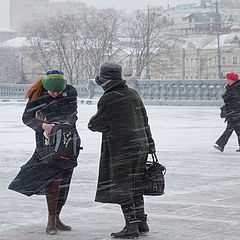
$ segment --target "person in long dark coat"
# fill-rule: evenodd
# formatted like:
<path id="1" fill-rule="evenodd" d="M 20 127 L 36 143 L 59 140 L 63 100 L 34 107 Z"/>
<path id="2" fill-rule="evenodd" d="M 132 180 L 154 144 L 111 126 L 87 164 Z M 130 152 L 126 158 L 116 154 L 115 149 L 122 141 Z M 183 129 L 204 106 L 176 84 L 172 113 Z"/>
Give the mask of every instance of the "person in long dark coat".
<path id="1" fill-rule="evenodd" d="M 148 154 L 155 152 L 155 146 L 152 137 L 145 108 L 137 92 L 133 89 L 128 87 L 122 77 L 122 69 L 120 65 L 113 63 L 106 63 L 101 66 L 100 75 L 95 78 L 98 85 L 102 86 L 105 92 L 98 102 L 98 108 L 97 112 L 90 120 L 88 126 L 90 130 L 102 132 L 102 143 L 98 182 L 95 201 L 105 203 L 112 203 L 121 205 L 122 212 L 126 221 L 126 224 L 122 231 L 115 233 L 111 233 L 112 237 L 117 237 L 121 238 L 130 237 L 138 237 L 140 233 L 150 231 L 146 221 L 147 216 L 144 211 L 143 186 L 142 178 Z"/>
<path id="2" fill-rule="evenodd" d="M 223 133 L 218 139 L 214 145 L 215 148 L 222 152 L 224 151 L 225 146 L 227 143 L 233 131 L 235 131 L 237 135 L 238 139 L 238 149 L 235 151 L 240 151 L 240 81 L 238 75 L 232 72 L 225 75 L 228 82 L 227 87 L 226 85 L 226 90 L 223 96 L 224 104 L 223 108 L 222 106 L 222 111 L 224 111 L 224 116 L 227 123 L 227 127 Z"/>
<path id="3" fill-rule="evenodd" d="M 35 131 L 36 147 L 34 154 L 26 164 L 22 166 L 20 171 L 10 184 L 9 189 L 16 191 L 27 196 L 44 193 L 46 197 L 48 209 L 48 221 L 46 231 L 47 233 L 52 235 L 57 233 L 57 229 L 66 230 L 71 230 L 71 227 L 62 223 L 59 217 L 62 208 L 66 201 L 73 171 L 73 168 L 64 170 L 59 169 L 52 165 L 46 165 L 40 161 L 38 153 L 44 146 L 44 131 L 48 137 L 53 127 L 52 121 L 64 121 L 75 125 L 77 118 L 77 90 L 71 85 L 67 85 L 62 72 L 57 70 L 48 71 L 45 77 L 40 77 L 28 90 L 24 96 L 29 99 L 22 117 L 23 123 Z"/>

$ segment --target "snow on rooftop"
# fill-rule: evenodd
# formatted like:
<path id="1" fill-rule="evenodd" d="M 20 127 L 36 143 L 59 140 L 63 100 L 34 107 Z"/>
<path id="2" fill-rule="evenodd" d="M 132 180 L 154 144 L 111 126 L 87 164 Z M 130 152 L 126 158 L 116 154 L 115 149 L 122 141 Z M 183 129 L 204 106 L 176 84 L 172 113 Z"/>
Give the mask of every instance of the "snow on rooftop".
<path id="1" fill-rule="evenodd" d="M 236 25 L 233 26 L 229 29 L 232 31 L 239 31 L 240 30 L 240 26 Z"/>
<path id="2" fill-rule="evenodd" d="M 45 43 L 50 42 L 45 40 L 44 40 L 40 38 L 30 38 L 22 37 L 19 37 L 15 38 L 5 41 L 4 42 L 0 44 L 0 47 L 10 48 L 14 48 L 29 47 L 34 45 L 34 42 L 39 41 L 45 41 Z"/>
<path id="3" fill-rule="evenodd" d="M 233 46 L 234 42 L 234 39 L 240 39 L 240 32 L 232 32 L 228 34 L 224 34 L 220 35 L 219 40 L 220 46 L 222 47 Z M 212 49 L 217 48 L 218 44 L 217 43 L 217 37 L 216 39 L 212 41 L 203 48 L 206 49 Z M 237 42 L 236 44 L 238 44 Z"/>
<path id="4" fill-rule="evenodd" d="M 202 48 L 204 45 L 205 41 L 207 37 L 207 35 L 198 35 L 196 36 L 191 36 L 184 38 L 182 38 L 182 47 L 186 49 L 189 44 L 192 43 L 194 44 L 196 48 Z"/>
<path id="5" fill-rule="evenodd" d="M 8 47 L 15 48 L 28 47 L 32 45 L 31 41 L 29 40 L 25 37 L 18 37 L 16 38 L 15 38 L 5 41 L 4 42 L 0 44 L 0 47 Z"/>
<path id="6" fill-rule="evenodd" d="M 5 27 L 0 27 L 0 32 L 17 32 L 15 31 Z"/>
<path id="7" fill-rule="evenodd" d="M 182 47 L 186 49 L 187 47 L 190 43 L 194 44 L 196 48 L 202 48 L 204 46 L 206 38 L 207 38 L 207 35 L 199 35 L 195 36 L 192 36 L 179 38 L 179 39 L 182 43 Z M 174 45 L 176 41 L 174 40 L 169 40 L 164 43 L 170 46 L 173 46 Z"/>

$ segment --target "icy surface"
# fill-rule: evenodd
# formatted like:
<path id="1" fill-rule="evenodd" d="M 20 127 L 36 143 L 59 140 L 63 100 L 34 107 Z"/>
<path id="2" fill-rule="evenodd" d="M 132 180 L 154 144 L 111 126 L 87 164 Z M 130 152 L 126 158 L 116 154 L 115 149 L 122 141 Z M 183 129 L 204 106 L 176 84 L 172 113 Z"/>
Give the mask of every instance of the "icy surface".
<path id="1" fill-rule="evenodd" d="M 148 114 L 153 136 L 155 140 L 159 159 L 167 168 L 166 183 L 166 194 L 161 197 L 145 197 L 146 209 L 149 219 L 150 233 L 144 236 L 140 239 L 153 240 L 239 240 L 240 210 L 240 153 L 235 152 L 237 140 L 234 132 L 223 154 L 213 149 L 213 144 L 223 131 L 226 126 L 223 120 L 219 118 L 219 107 L 181 107 L 159 106 L 147 106 Z M 20 167 L 29 159 L 35 147 L 34 134 L 33 130 L 23 125 L 21 121 L 21 117 L 24 107 L 24 103 L 0 103 L 0 176 L 1 180 L 0 217 L 0 239 L 33 240 L 103 240 L 110 239 L 110 233 L 121 230 L 124 223 L 120 209 L 118 205 L 102 204 L 94 202 L 97 177 L 101 137 L 101 133 L 93 133 L 87 129 L 88 120 L 96 112 L 96 105 L 79 105 L 78 121 L 77 126 L 82 139 L 83 150 L 79 158 L 79 165 L 75 169 L 68 199 L 62 213 L 62 220 L 72 226 L 73 230 L 69 232 L 60 232 L 55 236 L 47 236 L 45 231 L 47 216 L 46 202 L 44 196 L 37 196 L 27 197 L 7 189 L 8 185 L 18 172 Z"/>

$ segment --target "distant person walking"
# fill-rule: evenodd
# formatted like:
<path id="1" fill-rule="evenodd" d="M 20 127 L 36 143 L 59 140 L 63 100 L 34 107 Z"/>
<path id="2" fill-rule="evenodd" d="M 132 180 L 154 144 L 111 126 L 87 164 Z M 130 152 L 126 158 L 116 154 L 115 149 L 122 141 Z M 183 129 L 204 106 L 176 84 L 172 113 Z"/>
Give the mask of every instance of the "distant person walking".
<path id="1" fill-rule="evenodd" d="M 95 131 L 102 132 L 102 143 L 98 183 L 95 201 L 105 203 L 112 203 L 120 205 L 125 219 L 125 226 L 120 232 L 112 233 L 111 236 L 117 238 L 128 238 L 139 237 L 140 233 L 148 232 L 149 228 L 147 222 L 147 216 L 144 209 L 143 188 L 142 176 L 144 171 L 148 153 L 155 153 L 155 146 L 152 137 L 145 108 L 137 92 L 126 85 L 126 81 L 122 79 L 122 69 L 120 65 L 113 63 L 105 63 L 101 66 L 100 75 L 96 77 L 96 81 L 105 91 L 98 103 L 98 108 L 97 112 L 90 120 L 88 126 L 90 130 Z"/>
<path id="2" fill-rule="evenodd" d="M 235 131 L 237 135 L 238 139 L 238 148 L 236 151 L 240 152 L 240 83 L 238 75 L 232 72 L 225 75 L 228 83 L 226 87 L 226 91 L 223 96 L 224 103 L 225 103 L 223 107 L 221 107 L 221 117 L 226 119 L 227 125 L 226 129 L 216 142 L 214 145 L 215 148 L 222 152 L 224 151 L 225 146 L 227 143 L 233 131 Z"/>
<path id="3" fill-rule="evenodd" d="M 29 99 L 22 117 L 23 123 L 35 131 L 36 147 L 34 154 L 26 164 L 22 166 L 20 171 L 9 186 L 9 189 L 13 190 L 28 196 L 35 194 L 45 194 L 48 208 L 48 221 L 46 231 L 48 234 L 53 235 L 57 233 L 57 229 L 68 231 L 72 228 L 62 223 L 59 216 L 63 206 L 65 203 L 68 195 L 73 169 L 74 168 L 65 169 L 61 169 L 54 166 L 42 163 L 38 153 L 45 147 L 45 142 L 44 133 L 49 137 L 50 134 L 54 126 L 53 122 L 66 122 L 75 125 L 77 118 L 77 90 L 71 85 L 67 85 L 62 72 L 57 70 L 51 70 L 53 71 L 48 71 L 44 77 L 40 77 L 28 90 L 24 97 Z"/>

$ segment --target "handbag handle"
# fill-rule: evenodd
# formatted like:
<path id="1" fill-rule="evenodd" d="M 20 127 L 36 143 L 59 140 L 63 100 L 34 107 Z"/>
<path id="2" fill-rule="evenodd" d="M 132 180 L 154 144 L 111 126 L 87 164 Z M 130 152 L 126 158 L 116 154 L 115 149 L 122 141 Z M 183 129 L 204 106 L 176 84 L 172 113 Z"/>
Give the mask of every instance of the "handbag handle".
<path id="1" fill-rule="evenodd" d="M 151 153 L 151 155 L 153 160 L 153 164 L 156 166 L 158 163 L 162 169 L 163 175 L 165 175 L 167 170 L 166 171 L 166 167 L 159 163 L 158 159 L 156 155 L 156 153 Z"/>
<path id="2" fill-rule="evenodd" d="M 158 163 L 158 157 L 157 159 L 156 153 L 151 153 L 151 154 L 153 161 L 153 162 Z"/>

